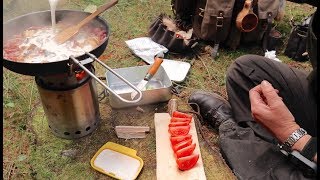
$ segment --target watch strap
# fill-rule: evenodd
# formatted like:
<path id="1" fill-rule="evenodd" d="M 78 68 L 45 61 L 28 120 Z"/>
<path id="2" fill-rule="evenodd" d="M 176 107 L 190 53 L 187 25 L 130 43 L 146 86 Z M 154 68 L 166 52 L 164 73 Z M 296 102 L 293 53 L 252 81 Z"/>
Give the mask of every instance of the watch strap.
<path id="1" fill-rule="evenodd" d="M 294 144 L 302 137 L 307 134 L 306 130 L 302 129 L 304 128 L 300 128 L 296 130 L 286 139 L 286 141 L 282 144 L 282 148 L 288 152 L 289 152 L 293 151 L 291 149 Z"/>
<path id="2" fill-rule="evenodd" d="M 312 161 L 314 157 L 317 152 L 317 138 L 315 137 L 311 137 L 304 147 L 301 152 L 301 156 L 302 155 L 308 159 Z"/>

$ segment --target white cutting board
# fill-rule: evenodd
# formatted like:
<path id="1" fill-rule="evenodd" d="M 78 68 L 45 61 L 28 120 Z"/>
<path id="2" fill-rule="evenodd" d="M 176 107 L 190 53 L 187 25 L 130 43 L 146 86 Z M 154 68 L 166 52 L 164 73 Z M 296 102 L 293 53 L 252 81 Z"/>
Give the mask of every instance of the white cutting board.
<path id="1" fill-rule="evenodd" d="M 155 123 L 156 141 L 156 149 L 157 171 L 157 180 L 206 180 L 203 163 L 200 150 L 197 133 L 193 118 L 190 124 L 191 128 L 189 134 L 191 134 L 193 139 L 193 143 L 196 143 L 196 147 L 194 151 L 199 154 L 199 158 L 197 163 L 192 169 L 184 171 L 179 170 L 175 160 L 174 153 L 171 147 L 170 136 L 168 130 L 168 126 L 170 122 L 170 115 L 167 113 L 155 113 L 155 117 L 154 119 Z"/>

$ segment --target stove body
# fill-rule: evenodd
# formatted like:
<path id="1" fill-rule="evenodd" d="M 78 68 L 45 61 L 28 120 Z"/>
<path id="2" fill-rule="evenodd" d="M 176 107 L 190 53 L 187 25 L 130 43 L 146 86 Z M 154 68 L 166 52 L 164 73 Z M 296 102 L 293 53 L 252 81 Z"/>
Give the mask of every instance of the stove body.
<path id="1" fill-rule="evenodd" d="M 45 76 L 39 76 L 35 78 L 41 100 L 48 122 L 49 127 L 54 135 L 67 139 L 77 139 L 92 133 L 97 127 L 100 121 L 99 103 L 98 100 L 95 80 L 82 70 L 81 72 L 76 72 Z M 94 73 L 93 66 L 90 71 Z"/>

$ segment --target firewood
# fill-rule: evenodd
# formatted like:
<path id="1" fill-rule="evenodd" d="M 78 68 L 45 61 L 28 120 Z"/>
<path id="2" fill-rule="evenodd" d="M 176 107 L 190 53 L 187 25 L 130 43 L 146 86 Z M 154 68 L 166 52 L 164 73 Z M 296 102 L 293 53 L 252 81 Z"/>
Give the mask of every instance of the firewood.
<path id="1" fill-rule="evenodd" d="M 146 132 L 148 132 L 150 131 L 150 127 L 146 126 L 116 126 L 115 129 L 116 133 L 119 139 L 120 138 L 128 139 L 137 138 L 145 138 L 146 136 Z"/>

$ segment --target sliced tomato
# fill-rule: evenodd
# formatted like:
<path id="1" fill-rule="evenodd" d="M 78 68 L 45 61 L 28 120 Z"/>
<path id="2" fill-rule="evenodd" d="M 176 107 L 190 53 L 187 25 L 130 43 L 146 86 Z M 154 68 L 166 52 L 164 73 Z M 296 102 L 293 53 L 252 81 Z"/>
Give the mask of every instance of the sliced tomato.
<path id="1" fill-rule="evenodd" d="M 183 141 L 177 144 L 172 147 L 174 152 L 177 152 L 179 150 L 192 144 L 192 139 L 188 139 L 188 140 Z"/>
<path id="2" fill-rule="evenodd" d="M 179 144 L 178 143 L 192 138 L 193 137 L 189 134 L 185 136 L 180 136 L 170 137 L 170 140 L 173 147 L 175 144 Z"/>
<path id="3" fill-rule="evenodd" d="M 171 135 L 172 136 L 184 136 L 188 134 L 190 130 L 190 125 L 186 125 L 188 126 L 183 126 L 169 127 L 169 132 Z"/>
<path id="4" fill-rule="evenodd" d="M 177 111 L 174 111 L 172 115 L 173 117 L 184 118 L 188 118 L 192 119 L 192 115 L 191 115 Z"/>
<path id="5" fill-rule="evenodd" d="M 182 170 L 188 170 L 195 166 L 199 158 L 199 154 L 194 154 L 189 156 L 178 158 L 176 161 L 177 164 L 179 169 Z"/>
<path id="6" fill-rule="evenodd" d="M 172 117 L 170 121 L 171 123 L 174 122 L 186 122 L 190 123 L 191 121 L 191 119 L 189 118 L 180 118 Z"/>
<path id="7" fill-rule="evenodd" d="M 196 145 L 195 143 L 193 144 L 192 144 L 188 146 L 176 151 L 176 153 L 175 153 L 177 158 L 188 156 L 192 154 L 195 149 Z"/>
<path id="8" fill-rule="evenodd" d="M 173 122 L 169 124 L 169 127 L 184 126 L 186 126 L 190 124 L 186 121 L 187 122 L 182 121 L 184 122 Z"/>

